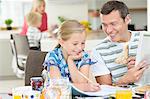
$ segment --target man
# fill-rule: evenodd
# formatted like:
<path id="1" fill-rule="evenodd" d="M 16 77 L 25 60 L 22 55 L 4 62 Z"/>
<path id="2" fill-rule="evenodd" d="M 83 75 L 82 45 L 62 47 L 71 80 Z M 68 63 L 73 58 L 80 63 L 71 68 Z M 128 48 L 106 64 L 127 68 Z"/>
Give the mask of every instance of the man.
<path id="1" fill-rule="evenodd" d="M 146 61 L 143 60 L 143 61 L 138 64 L 138 66 L 133 66 L 135 65 L 135 61 L 136 51 L 139 39 L 139 31 L 128 31 L 128 25 L 131 21 L 130 15 L 128 9 L 128 8 L 124 3 L 120 1 L 115 1 L 113 0 L 106 3 L 105 3 L 101 9 L 100 16 L 102 24 L 102 28 L 105 33 L 107 34 L 107 38 L 106 38 L 99 44 L 94 48 L 91 54 L 91 56 L 98 62 L 92 66 L 92 70 L 96 78 L 96 81 L 101 84 L 110 84 L 110 85 L 114 84 L 119 85 L 132 83 L 138 81 L 142 75 L 144 71 L 148 66 Z M 128 54 L 129 58 L 128 58 L 126 63 L 115 63 L 116 59 L 122 55 L 124 46 L 125 45 L 128 43 L 128 47 L 129 51 Z"/>

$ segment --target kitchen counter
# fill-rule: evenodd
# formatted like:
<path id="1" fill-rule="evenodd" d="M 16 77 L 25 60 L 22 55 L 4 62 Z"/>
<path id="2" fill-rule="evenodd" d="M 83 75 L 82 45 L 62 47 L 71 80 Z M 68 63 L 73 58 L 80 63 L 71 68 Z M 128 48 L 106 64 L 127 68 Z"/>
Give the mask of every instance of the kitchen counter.
<path id="1" fill-rule="evenodd" d="M 0 79 L 1 77 L 10 76 L 15 76 L 15 75 L 12 68 L 12 58 L 13 58 L 10 42 L 10 34 L 14 33 L 18 33 L 21 31 L 19 30 L 0 30 Z"/>
<path id="2" fill-rule="evenodd" d="M 106 35 L 102 30 L 92 31 L 94 30 L 90 31 L 91 32 L 87 33 L 87 40 L 100 39 L 102 39 L 106 37 Z"/>
<path id="3" fill-rule="evenodd" d="M 0 30 L 0 39 L 10 39 L 10 34 L 15 33 L 20 33 L 21 31 L 21 29 L 16 29 L 18 30 Z"/>

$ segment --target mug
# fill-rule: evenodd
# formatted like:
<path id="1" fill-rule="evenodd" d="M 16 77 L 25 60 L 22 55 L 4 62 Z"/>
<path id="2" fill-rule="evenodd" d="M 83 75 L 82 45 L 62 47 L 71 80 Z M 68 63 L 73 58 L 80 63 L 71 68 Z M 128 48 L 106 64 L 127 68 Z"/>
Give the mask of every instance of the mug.
<path id="1" fill-rule="evenodd" d="M 116 99 L 132 99 L 132 91 L 130 90 L 117 90 L 116 93 Z"/>
<path id="2" fill-rule="evenodd" d="M 60 78 L 54 79 L 56 78 L 50 79 L 50 85 L 46 90 L 46 96 L 45 94 L 46 98 L 47 99 L 52 99 L 50 98 L 61 99 L 71 99 L 71 86 L 68 78 L 64 77 L 65 78 Z"/>
<path id="3" fill-rule="evenodd" d="M 41 77 L 34 77 L 30 78 L 30 83 L 32 87 L 32 90 L 41 91 L 42 91 L 43 87 L 43 78 Z"/>

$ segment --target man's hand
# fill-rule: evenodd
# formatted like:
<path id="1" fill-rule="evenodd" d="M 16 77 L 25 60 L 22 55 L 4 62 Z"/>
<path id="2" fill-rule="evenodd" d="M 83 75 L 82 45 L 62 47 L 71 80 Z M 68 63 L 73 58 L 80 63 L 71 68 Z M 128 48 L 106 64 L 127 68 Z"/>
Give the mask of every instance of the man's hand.
<path id="1" fill-rule="evenodd" d="M 125 75 L 127 76 L 129 81 L 131 82 L 135 82 L 139 80 L 141 77 L 143 73 L 148 67 L 148 63 L 146 61 L 142 61 L 136 66 L 135 66 L 128 70 L 127 74 Z M 131 62 L 130 62 L 131 64 L 133 63 Z M 135 64 L 135 63 L 134 62 L 134 64 Z"/>
<path id="2" fill-rule="evenodd" d="M 142 61 L 136 66 L 132 67 L 129 69 L 128 70 L 126 74 L 117 82 L 119 85 L 122 84 L 127 84 L 131 83 L 136 82 L 140 79 L 143 74 L 143 73 L 148 67 L 148 63 L 144 60 Z M 132 64 L 131 61 L 130 63 Z"/>
<path id="3" fill-rule="evenodd" d="M 86 90 L 87 91 L 95 92 L 100 90 L 100 85 L 97 83 L 86 83 L 85 86 L 87 87 Z"/>
<path id="4" fill-rule="evenodd" d="M 135 65 L 135 57 L 129 57 L 127 60 L 127 65 L 128 69 L 130 69 L 134 67 Z"/>

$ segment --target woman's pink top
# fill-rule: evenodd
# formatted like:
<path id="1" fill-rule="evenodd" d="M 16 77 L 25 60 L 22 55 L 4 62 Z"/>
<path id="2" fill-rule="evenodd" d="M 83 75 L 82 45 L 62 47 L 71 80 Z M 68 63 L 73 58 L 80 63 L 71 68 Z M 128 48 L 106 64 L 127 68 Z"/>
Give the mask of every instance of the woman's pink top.
<path id="1" fill-rule="evenodd" d="M 47 29 L 47 14 L 44 12 L 42 15 L 42 23 L 39 29 L 41 32 L 48 30 Z M 24 22 L 22 30 L 20 34 L 22 35 L 26 35 L 28 27 L 27 24 L 26 19 L 24 17 Z"/>

